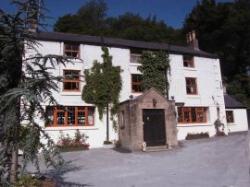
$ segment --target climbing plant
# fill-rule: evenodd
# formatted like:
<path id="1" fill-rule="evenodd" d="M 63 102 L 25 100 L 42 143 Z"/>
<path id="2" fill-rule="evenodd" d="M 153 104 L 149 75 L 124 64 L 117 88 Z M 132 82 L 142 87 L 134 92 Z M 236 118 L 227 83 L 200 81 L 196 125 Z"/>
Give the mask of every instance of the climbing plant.
<path id="1" fill-rule="evenodd" d="M 142 55 L 140 60 L 141 66 L 138 67 L 138 69 L 142 74 L 142 87 L 144 91 L 153 87 L 156 89 L 162 94 L 167 97 L 169 84 L 168 82 L 168 78 L 167 74 L 170 70 L 169 60 L 169 56 L 167 52 L 163 51 L 143 51 Z"/>
<path id="2" fill-rule="evenodd" d="M 119 66 L 112 66 L 112 56 L 110 56 L 109 51 L 107 47 L 102 47 L 103 54 L 102 55 L 103 63 L 99 63 L 98 61 L 94 61 L 93 66 L 90 70 L 85 70 L 85 78 L 86 84 L 83 89 L 82 95 L 82 99 L 88 103 L 95 104 L 98 109 L 99 114 L 99 118 L 102 119 L 105 111 L 107 115 L 107 134 L 106 141 L 109 142 L 109 131 L 108 133 L 109 125 L 109 110 L 111 110 L 111 118 L 114 123 L 114 115 L 117 113 L 119 100 L 119 96 L 121 89 L 122 85 L 121 76 L 120 77 L 121 70 Z"/>

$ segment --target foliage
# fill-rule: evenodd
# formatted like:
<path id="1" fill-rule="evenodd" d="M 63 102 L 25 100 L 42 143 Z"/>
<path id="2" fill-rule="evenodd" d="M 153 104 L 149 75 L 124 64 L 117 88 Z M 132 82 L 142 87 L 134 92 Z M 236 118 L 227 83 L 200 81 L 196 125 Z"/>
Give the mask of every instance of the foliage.
<path id="1" fill-rule="evenodd" d="M 155 52 L 150 51 L 146 51 L 142 53 L 141 60 L 140 59 L 141 66 L 138 67 L 138 69 L 142 74 L 142 86 L 144 90 L 150 89 L 152 87 L 156 88 L 160 93 L 166 96 L 167 96 L 169 84 L 168 81 L 167 73 L 169 73 L 170 67 L 169 62 L 169 58 L 168 53 L 167 53 L 163 51 L 153 51 Z"/>
<path id="2" fill-rule="evenodd" d="M 73 138 L 70 137 L 69 134 L 66 134 L 66 137 L 61 131 L 60 134 L 61 134 L 58 142 L 57 143 L 57 147 L 61 150 L 74 150 L 75 146 L 76 147 L 86 150 L 87 149 L 89 149 L 89 144 L 86 142 L 88 138 L 88 136 L 83 133 L 79 133 L 81 132 L 77 129 L 75 133 L 75 137 Z"/>
<path id="3" fill-rule="evenodd" d="M 250 53 L 250 0 L 236 0 L 235 2 L 221 3 L 216 3 L 215 0 L 203 0 L 197 4 L 187 18 L 184 25 L 184 32 L 187 32 L 191 30 L 195 30 L 199 39 L 200 48 L 210 52 L 218 54 L 221 60 L 222 72 L 225 78 L 229 93 L 234 95 L 249 107 L 250 105 L 250 88 L 249 75 Z"/>
<path id="4" fill-rule="evenodd" d="M 37 179 L 33 177 L 30 175 L 22 175 L 15 184 L 15 187 L 39 187 L 41 186 L 41 182 Z"/>
<path id="5" fill-rule="evenodd" d="M 111 116 L 113 116 L 117 113 L 119 100 L 119 94 L 121 90 L 122 84 L 120 75 L 121 71 L 120 67 L 112 65 L 112 56 L 109 55 L 109 51 L 107 47 L 102 47 L 103 55 L 102 54 L 103 62 L 104 63 L 99 63 L 96 61 L 94 62 L 93 67 L 89 70 L 85 70 L 85 78 L 86 84 L 83 89 L 82 96 L 83 100 L 89 103 L 95 104 L 98 108 L 100 120 L 102 118 L 105 110 L 110 103 L 111 107 Z"/>
<path id="6" fill-rule="evenodd" d="M 60 63 L 63 64 L 68 60 L 63 57 L 54 55 L 48 55 L 44 56 L 37 53 L 37 48 L 40 44 L 35 41 L 35 34 L 29 29 L 30 21 L 42 14 L 37 12 L 42 9 L 43 2 L 40 0 L 29 0 L 21 1 L 13 1 L 13 5 L 16 5 L 16 13 L 10 14 L 0 8 L 0 81 L 0 128 L 1 134 L 0 171 L 1 185 L 8 185 L 10 180 L 15 181 L 17 172 L 18 160 L 17 154 L 18 150 L 23 150 L 23 154 L 22 165 L 24 169 L 28 161 L 34 163 L 39 171 L 37 155 L 39 149 L 41 149 L 45 159 L 47 166 L 57 167 L 63 164 L 63 160 L 53 142 L 38 124 L 36 118 L 47 119 L 45 109 L 42 103 L 51 104 L 55 104 L 56 102 L 52 95 L 52 91 L 57 91 L 57 85 L 61 78 L 52 76 L 50 71 L 54 69 L 56 64 Z M 41 137 L 48 140 L 44 145 L 40 141 Z M 26 53 L 24 56 L 24 49 Z"/>
<path id="7" fill-rule="evenodd" d="M 90 0 L 79 9 L 77 13 L 72 15 L 68 14 L 64 16 L 59 18 L 54 27 L 54 31 L 65 32 L 82 34 L 93 35 L 97 35 L 115 37 L 137 40 L 167 42 L 183 43 L 184 39 L 181 31 L 168 26 L 161 20 L 157 20 L 156 16 L 149 16 L 146 18 L 141 17 L 140 15 L 128 12 L 121 15 L 117 17 L 107 17 L 107 7 L 106 3 L 102 0 Z"/>

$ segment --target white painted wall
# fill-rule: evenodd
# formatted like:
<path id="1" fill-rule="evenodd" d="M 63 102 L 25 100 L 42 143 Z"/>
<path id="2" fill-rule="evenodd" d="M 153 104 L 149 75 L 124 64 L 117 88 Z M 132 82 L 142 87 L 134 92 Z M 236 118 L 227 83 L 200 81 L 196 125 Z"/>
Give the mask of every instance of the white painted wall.
<path id="1" fill-rule="evenodd" d="M 208 113 L 209 119 L 207 123 L 201 124 L 178 124 L 178 139 L 180 140 L 185 139 L 187 133 L 193 133 L 208 132 L 211 137 L 216 133 L 213 124 L 217 117 L 216 107 L 220 107 L 220 117 L 223 123 L 225 123 L 225 111 L 219 59 L 214 59 L 195 57 L 195 68 L 187 68 L 183 67 L 182 55 L 170 54 L 170 61 L 171 71 L 169 75 L 169 81 L 170 85 L 169 94 L 170 99 L 172 95 L 176 102 L 184 102 L 186 106 L 201 106 L 208 107 L 209 111 Z M 120 96 L 120 101 L 128 100 L 130 95 L 138 96 L 138 93 L 132 93 L 131 86 L 131 74 L 141 74 L 136 68 L 140 65 L 136 63 L 130 63 L 130 49 L 115 48 L 110 48 L 110 53 L 113 57 L 113 64 L 116 66 L 120 66 L 123 71 L 121 75 L 123 84 Z M 45 129 L 54 140 L 57 141 L 60 135 L 60 131 L 73 135 L 76 129 L 80 129 L 80 131 L 86 133 L 89 137 L 88 141 L 91 147 L 102 147 L 106 134 L 106 129 L 105 120 L 103 121 L 99 120 L 97 109 L 95 115 L 95 125 L 92 127 L 47 127 Z M 83 73 L 85 69 L 89 69 L 92 67 L 94 59 L 102 63 L 102 51 L 100 46 L 87 45 L 81 44 L 80 47 L 80 57 L 83 61 L 77 60 L 72 63 L 67 63 L 66 68 L 62 65 L 57 66 L 52 72 L 55 75 L 63 76 L 63 69 L 71 69 L 80 70 L 82 76 L 81 89 L 85 83 Z M 53 93 L 59 104 L 67 106 L 86 106 L 90 105 L 81 100 L 81 92 L 62 92 L 62 83 L 58 83 L 60 90 Z M 50 54 L 63 55 L 63 42 L 54 42 L 40 41 L 41 46 L 37 49 L 42 55 Z M 194 96 L 187 95 L 185 87 L 185 77 L 196 77 L 198 84 L 198 95 Z M 110 134 L 111 140 L 117 139 L 117 133 L 113 130 L 111 122 L 110 127 Z M 44 127 L 44 122 L 38 119 L 40 125 Z M 106 119 L 105 114 L 103 119 Z"/>
<path id="2" fill-rule="evenodd" d="M 246 109 L 226 109 L 226 111 L 233 111 L 234 119 L 234 123 L 230 123 L 226 124 L 228 125 L 229 133 L 234 132 L 248 131 L 248 126 L 247 113 Z"/>

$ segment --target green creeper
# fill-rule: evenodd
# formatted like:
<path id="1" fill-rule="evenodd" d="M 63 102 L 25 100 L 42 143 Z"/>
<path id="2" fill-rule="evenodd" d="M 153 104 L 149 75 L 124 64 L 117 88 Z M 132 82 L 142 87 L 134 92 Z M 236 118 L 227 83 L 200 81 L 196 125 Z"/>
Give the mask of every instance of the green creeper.
<path id="1" fill-rule="evenodd" d="M 138 69 L 142 74 L 142 84 L 143 90 L 146 90 L 151 88 L 152 86 L 156 89 L 162 94 L 167 97 L 168 95 L 168 86 L 169 88 L 168 78 L 167 74 L 171 72 L 170 71 L 169 56 L 167 52 L 163 51 L 144 51 L 142 54 L 140 62 L 141 64 L 142 65 L 138 67 Z"/>
<path id="2" fill-rule="evenodd" d="M 107 47 L 102 47 L 103 55 L 102 53 L 103 63 L 101 63 L 94 61 L 93 67 L 89 70 L 85 70 L 85 78 L 86 84 L 83 89 L 82 95 L 82 99 L 88 103 L 95 104 L 98 110 L 99 114 L 99 118 L 102 119 L 103 117 L 103 113 L 106 112 L 107 116 L 107 134 L 106 141 L 109 142 L 109 111 L 111 108 L 111 118 L 115 124 L 114 115 L 117 113 L 119 101 L 119 96 L 122 86 L 121 75 L 120 77 L 121 70 L 119 66 L 112 66 L 112 56 L 110 56 L 109 51 Z"/>

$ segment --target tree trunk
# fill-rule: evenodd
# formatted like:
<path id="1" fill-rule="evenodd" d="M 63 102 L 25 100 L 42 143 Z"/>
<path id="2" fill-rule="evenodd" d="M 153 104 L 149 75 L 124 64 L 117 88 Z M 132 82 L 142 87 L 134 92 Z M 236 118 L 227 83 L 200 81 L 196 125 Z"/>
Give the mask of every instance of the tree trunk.
<path id="1" fill-rule="evenodd" d="M 107 124 L 106 129 L 106 141 L 108 144 L 109 140 L 109 104 L 107 104 L 107 109 L 106 122 L 106 126 Z"/>
<path id="2" fill-rule="evenodd" d="M 11 184 L 14 184 L 16 182 L 17 178 L 18 162 L 18 150 L 15 146 L 12 150 L 11 157 L 11 161 L 10 176 L 10 180 Z"/>

